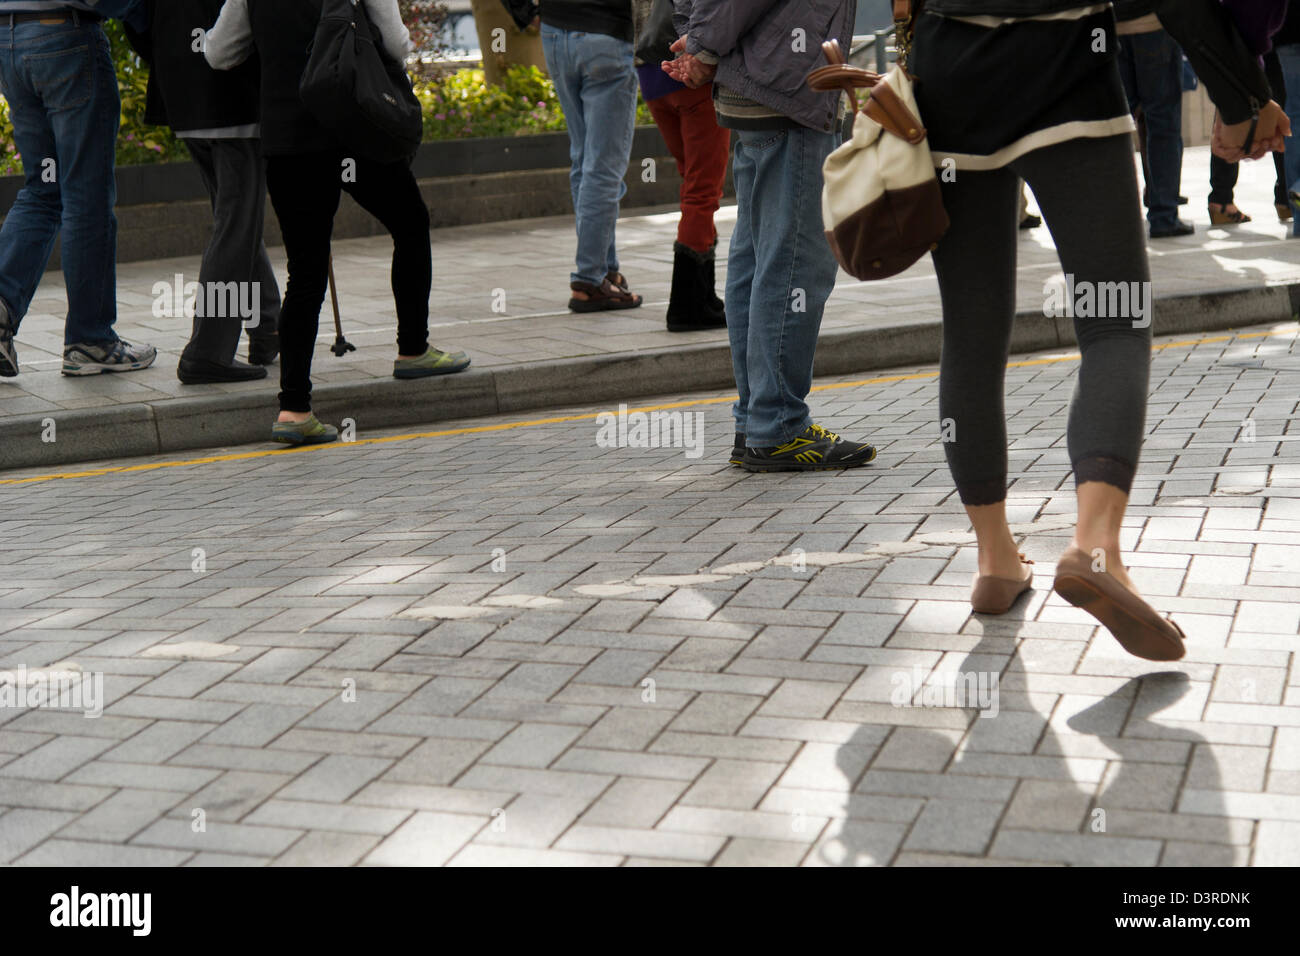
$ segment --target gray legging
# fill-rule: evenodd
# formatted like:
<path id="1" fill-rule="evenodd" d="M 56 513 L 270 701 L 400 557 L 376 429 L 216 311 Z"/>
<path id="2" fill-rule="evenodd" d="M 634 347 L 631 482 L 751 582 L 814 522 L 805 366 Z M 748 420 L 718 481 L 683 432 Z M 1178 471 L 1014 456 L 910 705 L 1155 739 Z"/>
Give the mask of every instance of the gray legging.
<path id="1" fill-rule="evenodd" d="M 1032 151 L 999 170 L 957 171 L 952 182 L 940 182 L 951 226 L 933 254 L 942 299 L 944 328 L 940 384 L 940 416 L 953 423 L 943 447 L 960 497 L 965 505 L 993 504 L 1006 498 L 1007 464 L 1004 377 L 1015 310 L 1018 177 L 1028 181 L 1051 231 L 1065 274 L 1073 274 L 1076 290 L 1086 283 L 1149 282 L 1131 135 L 1079 138 Z M 1151 327 L 1135 328 L 1132 315 L 1073 319 L 1082 357 L 1068 422 L 1068 448 L 1076 482 L 1102 481 L 1129 492 L 1140 453 L 1148 391 Z"/>

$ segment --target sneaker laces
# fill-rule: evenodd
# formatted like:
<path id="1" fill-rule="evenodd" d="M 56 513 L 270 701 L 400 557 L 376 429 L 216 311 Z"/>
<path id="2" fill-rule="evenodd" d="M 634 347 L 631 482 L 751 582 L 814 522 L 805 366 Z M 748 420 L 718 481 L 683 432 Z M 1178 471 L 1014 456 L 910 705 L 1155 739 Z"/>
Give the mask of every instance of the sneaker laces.
<path id="1" fill-rule="evenodd" d="M 823 439 L 828 439 L 833 443 L 838 443 L 842 440 L 839 435 L 830 431 L 819 424 L 814 423 L 809 426 L 809 430 L 818 438 Z"/>

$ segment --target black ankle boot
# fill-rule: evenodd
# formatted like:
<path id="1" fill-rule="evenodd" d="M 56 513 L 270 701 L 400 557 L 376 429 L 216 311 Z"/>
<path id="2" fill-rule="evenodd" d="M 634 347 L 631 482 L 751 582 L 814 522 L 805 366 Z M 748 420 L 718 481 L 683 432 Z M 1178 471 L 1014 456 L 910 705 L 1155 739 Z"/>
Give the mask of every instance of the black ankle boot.
<path id="1" fill-rule="evenodd" d="M 716 298 L 713 277 L 714 252 L 700 253 L 680 243 L 674 243 L 674 265 L 667 317 L 668 331 L 690 331 L 725 327 L 725 314 L 722 302 Z"/>
<path id="2" fill-rule="evenodd" d="M 716 294 L 716 279 L 715 270 L 717 239 L 715 238 L 713 245 L 707 254 L 707 258 L 704 266 L 702 280 L 702 287 L 708 298 L 710 312 L 716 315 L 719 321 L 725 324 L 725 302 Z"/>

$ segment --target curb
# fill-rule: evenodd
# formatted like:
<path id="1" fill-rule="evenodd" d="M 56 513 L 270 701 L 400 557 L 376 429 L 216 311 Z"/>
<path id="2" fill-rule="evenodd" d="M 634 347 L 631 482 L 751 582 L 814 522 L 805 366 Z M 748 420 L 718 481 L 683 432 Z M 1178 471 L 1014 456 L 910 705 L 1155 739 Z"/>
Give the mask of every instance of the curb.
<path id="1" fill-rule="evenodd" d="M 641 352 L 580 357 L 410 381 L 379 379 L 368 382 L 318 385 L 313 392 L 314 404 L 325 420 L 355 419 L 358 430 L 421 424 L 657 395 L 731 388 L 734 382 L 728 345 L 720 342 Z M 278 408 L 275 392 L 242 395 L 217 395 L 22 416 L 0 422 L 0 469 L 29 468 L 263 442 Z M 1243 288 L 1156 298 L 1152 325 L 1155 335 L 1202 333 L 1291 320 L 1300 308 L 1300 284 Z M 938 362 L 943 334 L 938 320 L 879 328 L 829 330 L 820 337 L 814 375 L 842 375 L 887 368 Z M 1075 346 L 1071 320 L 1032 313 L 1018 313 L 1012 339 L 1013 354 Z M 56 424 L 55 441 L 47 441 L 49 420 Z"/>

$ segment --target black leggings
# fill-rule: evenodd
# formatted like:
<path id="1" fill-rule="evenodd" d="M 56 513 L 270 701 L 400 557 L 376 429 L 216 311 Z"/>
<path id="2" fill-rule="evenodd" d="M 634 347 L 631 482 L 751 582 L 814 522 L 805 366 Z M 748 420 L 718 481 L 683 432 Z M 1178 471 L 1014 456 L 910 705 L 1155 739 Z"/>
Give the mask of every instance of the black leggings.
<path id="1" fill-rule="evenodd" d="M 1148 283 L 1149 275 L 1130 134 L 1099 138 L 1080 138 L 1032 151 L 1000 169 L 985 172 L 957 171 L 951 182 L 940 182 L 951 226 L 933 254 L 943 305 L 943 339 L 940 386 L 940 417 L 946 421 L 944 449 L 961 501 L 968 505 L 993 504 L 1006 499 L 1007 443 L 1004 407 L 1004 377 L 1015 311 L 1018 177 L 1027 181 L 1051 230 L 1065 274 L 1073 274 L 1076 291 L 1088 283 Z M 1151 329 L 1129 315 L 1073 319 L 1082 357 L 1068 422 L 1068 448 L 1076 482 L 1102 481 L 1129 492 L 1137 463 L 1144 429 L 1150 365 Z M 1148 306 L 1150 285 L 1139 287 Z"/>
<path id="2" fill-rule="evenodd" d="M 357 158 L 354 175 L 344 176 L 343 156 L 332 153 L 267 156 L 267 188 L 279 222 L 288 260 L 288 280 L 279 320 L 281 359 L 280 409 L 304 413 L 311 410 L 311 363 L 318 331 L 319 315 L 327 288 L 330 236 L 342 189 L 347 191 L 358 203 L 381 222 L 394 239 L 391 279 L 398 321 L 398 352 L 405 355 L 422 355 L 428 347 L 428 304 L 432 275 L 429 215 L 408 163 L 384 165 Z"/>

